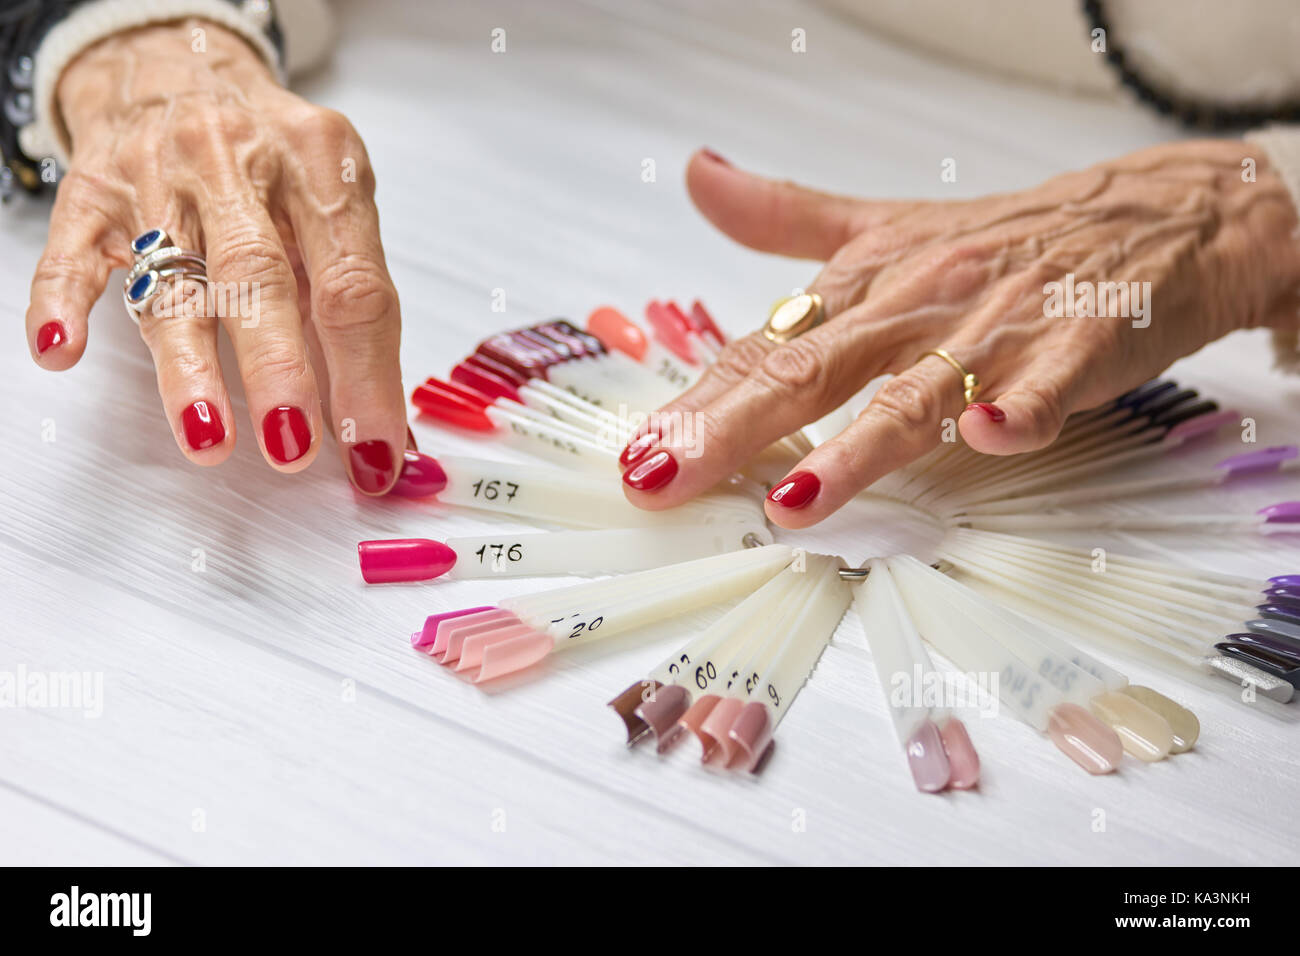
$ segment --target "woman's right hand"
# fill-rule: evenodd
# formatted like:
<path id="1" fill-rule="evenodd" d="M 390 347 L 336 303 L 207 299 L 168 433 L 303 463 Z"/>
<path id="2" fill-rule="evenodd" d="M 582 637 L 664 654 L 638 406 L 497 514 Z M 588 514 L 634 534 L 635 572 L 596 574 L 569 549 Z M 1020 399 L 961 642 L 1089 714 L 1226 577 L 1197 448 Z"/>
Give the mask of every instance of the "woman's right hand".
<path id="1" fill-rule="evenodd" d="M 256 438 L 266 460 L 280 472 L 297 472 L 315 459 L 328 416 L 350 478 L 363 493 L 384 494 L 397 478 L 407 441 L 406 408 L 399 367 L 400 314 L 397 296 L 387 270 L 373 201 L 374 179 L 362 140 L 344 117 L 286 92 L 244 39 L 212 23 L 194 20 L 124 31 L 84 51 L 62 74 L 57 103 L 72 144 L 71 166 L 59 185 L 47 242 L 32 285 L 26 332 L 35 360 L 46 369 L 63 370 L 78 362 L 86 346 L 88 313 L 106 287 L 111 269 L 131 266 L 131 237 L 159 226 L 175 245 L 205 253 L 216 312 L 161 295 L 140 314 L 140 332 L 153 354 L 161 397 L 176 443 L 191 462 L 214 466 L 229 456 L 235 443 L 235 419 L 217 356 L 218 321 L 233 342 Z"/>

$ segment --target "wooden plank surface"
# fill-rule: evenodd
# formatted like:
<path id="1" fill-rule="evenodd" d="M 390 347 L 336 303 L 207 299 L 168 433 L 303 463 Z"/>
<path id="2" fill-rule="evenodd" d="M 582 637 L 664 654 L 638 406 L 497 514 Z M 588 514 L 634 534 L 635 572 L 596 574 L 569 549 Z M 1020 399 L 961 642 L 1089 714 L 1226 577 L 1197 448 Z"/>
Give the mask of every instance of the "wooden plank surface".
<path id="1" fill-rule="evenodd" d="M 624 749 L 604 702 L 680 642 L 683 624 L 561 656 L 545 672 L 485 694 L 410 651 L 405 637 L 428 613 L 552 586 L 554 581 L 472 582 L 366 589 L 355 570 L 355 541 L 379 536 L 446 536 L 503 524 L 404 502 L 365 502 L 351 494 L 331 453 L 295 478 L 273 474 L 245 438 L 231 460 L 212 472 L 189 467 L 168 438 L 147 353 L 112 288 L 93 313 L 90 348 L 78 368 L 58 376 L 35 369 L 16 338 L 0 358 L 0 575 L 7 605 L 0 626 L 0 669 L 101 675 L 102 714 L 67 707 L 0 710 L 0 862 L 281 863 L 293 862 L 1078 863 L 1296 862 L 1300 831 L 1289 801 L 1300 780 L 1296 725 L 1285 710 L 1246 706 L 1208 685 L 1184 684 L 1135 664 L 1127 672 L 1194 706 L 1205 728 L 1195 754 L 1103 779 L 1087 778 L 1027 727 L 1005 717 L 971 723 L 987 771 L 979 793 L 923 798 L 913 790 L 895 745 L 858 625 L 848 617 L 781 732 L 777 756 L 760 781 L 723 778 L 701 771 L 684 750 L 665 760 Z M 408 384 L 442 371 L 489 331 L 608 302 L 633 310 L 651 296 L 702 297 L 733 333 L 753 327 L 773 298 L 809 280 L 811 265 L 759 256 L 724 241 L 690 209 L 680 171 L 691 149 L 707 144 L 751 168 L 861 195 L 954 197 L 1003 190 L 1169 137 L 1169 131 L 1130 107 L 1064 98 L 945 67 L 861 34 L 815 7 L 770 3 L 494 3 L 345 3 L 338 55 L 303 91 L 353 117 L 377 167 L 384 237 L 404 308 L 403 366 Z M 1268 373 L 1267 341 L 1254 333 L 1223 342 L 1179 365 L 1179 378 L 1257 417 L 1262 445 L 1295 440 L 1300 382 Z M 1300 570 L 1299 552 L 1282 541 L 1116 539 L 1112 548 L 1176 550 L 1180 559 L 1249 574 Z M 0 240 L 5 319 L 20 328 L 47 210 L 31 204 L 8 212 Z M 790 540 L 862 560 L 889 534 L 858 514 Z M 1186 497 L 1191 510 L 1258 507 L 1263 490 Z M 417 423 L 425 451 L 465 451 L 472 443 Z M 507 53 L 489 52 L 492 28 L 507 29 Z M 940 162 L 957 159 L 958 182 L 940 183 Z M 807 30 L 808 53 L 790 52 L 793 28 Z M 492 312 L 492 289 L 506 290 L 507 313 Z M 655 161 L 656 182 L 641 180 L 645 159 Z"/>

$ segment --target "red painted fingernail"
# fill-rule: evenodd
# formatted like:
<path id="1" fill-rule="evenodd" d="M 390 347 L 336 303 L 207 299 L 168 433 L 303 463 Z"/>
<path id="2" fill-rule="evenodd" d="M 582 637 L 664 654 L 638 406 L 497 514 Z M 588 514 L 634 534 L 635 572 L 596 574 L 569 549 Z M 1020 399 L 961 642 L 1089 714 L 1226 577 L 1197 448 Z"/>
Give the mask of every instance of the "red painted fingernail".
<path id="1" fill-rule="evenodd" d="M 654 491 L 666 485 L 678 472 L 678 463 L 667 451 L 661 451 L 635 464 L 623 474 L 623 481 L 629 486 L 640 491 Z"/>
<path id="2" fill-rule="evenodd" d="M 393 480 L 395 469 L 391 447 L 386 442 L 379 440 L 370 440 L 352 445 L 349 450 L 352 478 L 355 485 L 364 493 L 375 494 L 385 490 Z"/>
<path id="3" fill-rule="evenodd" d="M 42 355 L 50 349 L 65 343 L 68 339 L 66 329 L 59 321 L 50 321 L 41 326 L 36 337 L 36 348 L 38 355 Z"/>
<path id="4" fill-rule="evenodd" d="M 265 415 L 262 425 L 263 440 L 267 451 L 274 460 L 282 464 L 290 463 L 302 457 L 310 448 L 312 436 L 309 424 L 303 412 L 296 407 L 284 405 L 274 408 Z"/>
<path id="5" fill-rule="evenodd" d="M 800 471 L 791 474 L 772 489 L 768 496 L 768 500 L 785 508 L 794 509 L 803 507 L 813 500 L 820 491 L 820 480 L 813 472 Z"/>
<path id="6" fill-rule="evenodd" d="M 184 409 L 181 416 L 183 429 L 187 444 L 194 450 L 201 450 L 218 445 L 225 439 L 225 428 L 217 409 L 212 403 L 201 400 L 193 403 Z"/>
<path id="7" fill-rule="evenodd" d="M 1006 419 L 1006 415 L 1004 411 L 994 404 L 986 402 L 978 402 L 969 404 L 966 408 L 966 411 L 977 409 L 985 414 L 994 422 L 1001 422 Z"/>
<path id="8" fill-rule="evenodd" d="M 659 441 L 660 436 L 656 433 L 650 432 L 633 439 L 625 448 L 619 457 L 619 463 L 621 467 L 626 468 L 646 455 Z"/>
<path id="9" fill-rule="evenodd" d="M 731 167 L 731 163 L 717 152 L 707 147 L 701 150 L 702 155 L 714 162 L 727 167 Z"/>

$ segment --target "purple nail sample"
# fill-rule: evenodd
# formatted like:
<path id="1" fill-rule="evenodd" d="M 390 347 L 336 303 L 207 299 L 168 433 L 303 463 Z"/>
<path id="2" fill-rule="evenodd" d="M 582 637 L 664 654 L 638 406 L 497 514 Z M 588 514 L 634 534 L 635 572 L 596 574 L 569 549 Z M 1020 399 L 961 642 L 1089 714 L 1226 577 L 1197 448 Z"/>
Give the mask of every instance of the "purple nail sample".
<path id="1" fill-rule="evenodd" d="M 1266 473 L 1278 470 L 1285 461 L 1296 458 L 1300 451 L 1296 446 L 1274 446 L 1233 456 L 1216 463 L 1215 467 L 1227 472 L 1229 477 L 1237 477 L 1241 475 Z"/>

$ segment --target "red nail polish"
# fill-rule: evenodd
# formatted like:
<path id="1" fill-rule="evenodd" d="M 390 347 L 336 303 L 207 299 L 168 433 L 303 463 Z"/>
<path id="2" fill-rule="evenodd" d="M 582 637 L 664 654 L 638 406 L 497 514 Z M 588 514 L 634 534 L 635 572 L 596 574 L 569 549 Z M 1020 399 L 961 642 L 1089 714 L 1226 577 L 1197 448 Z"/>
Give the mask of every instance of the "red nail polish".
<path id="1" fill-rule="evenodd" d="M 623 481 L 632 488 L 643 491 L 654 491 L 666 485 L 678 472 L 678 463 L 667 451 L 661 451 L 633 465 L 623 476 Z"/>
<path id="2" fill-rule="evenodd" d="M 349 450 L 349 457 L 353 482 L 362 492 L 375 494 L 385 490 L 393 479 L 395 469 L 391 447 L 386 442 L 379 440 L 370 440 L 352 445 Z"/>
<path id="3" fill-rule="evenodd" d="M 364 540 L 358 544 L 358 556 L 363 579 L 369 583 L 409 582 L 427 580 L 441 576 L 456 564 L 457 554 L 444 543 L 425 539 Z"/>
<path id="4" fill-rule="evenodd" d="M 702 155 L 714 162 L 727 167 L 731 167 L 731 163 L 715 151 L 706 147 L 701 150 Z"/>
<path id="5" fill-rule="evenodd" d="M 626 468 L 642 458 L 659 442 L 660 436 L 654 432 L 649 432 L 631 440 L 619 456 L 619 463 L 621 467 Z"/>
<path id="6" fill-rule="evenodd" d="M 409 498 L 422 498 L 434 495 L 446 488 L 447 480 L 445 472 L 434 458 L 415 451 L 405 451 L 403 465 L 397 481 L 389 491 L 390 496 Z"/>
<path id="7" fill-rule="evenodd" d="M 799 471 L 790 475 L 772 489 L 768 496 L 768 500 L 785 508 L 793 509 L 802 508 L 812 501 L 820 491 L 820 480 L 813 472 Z"/>
<path id="8" fill-rule="evenodd" d="M 977 409 L 985 414 L 994 422 L 1001 422 L 1006 419 L 1006 415 L 1004 411 L 994 404 L 986 402 L 978 402 L 969 404 L 966 408 L 966 411 Z"/>
<path id="9" fill-rule="evenodd" d="M 302 457 L 309 450 L 312 438 L 309 424 L 303 412 L 295 406 L 278 406 L 268 412 L 262 421 L 262 429 L 264 444 L 267 451 L 274 460 L 282 464 L 290 463 Z"/>
<path id="10" fill-rule="evenodd" d="M 181 416 L 183 430 L 188 446 L 195 450 L 201 450 L 218 445 L 224 440 L 225 432 L 224 425 L 214 404 L 201 400 L 193 403 L 184 409 Z"/>
<path id="11" fill-rule="evenodd" d="M 50 321 L 41 326 L 36 337 L 36 348 L 38 355 L 42 355 L 47 351 L 66 342 L 68 338 L 67 333 L 63 325 L 57 321 Z"/>

